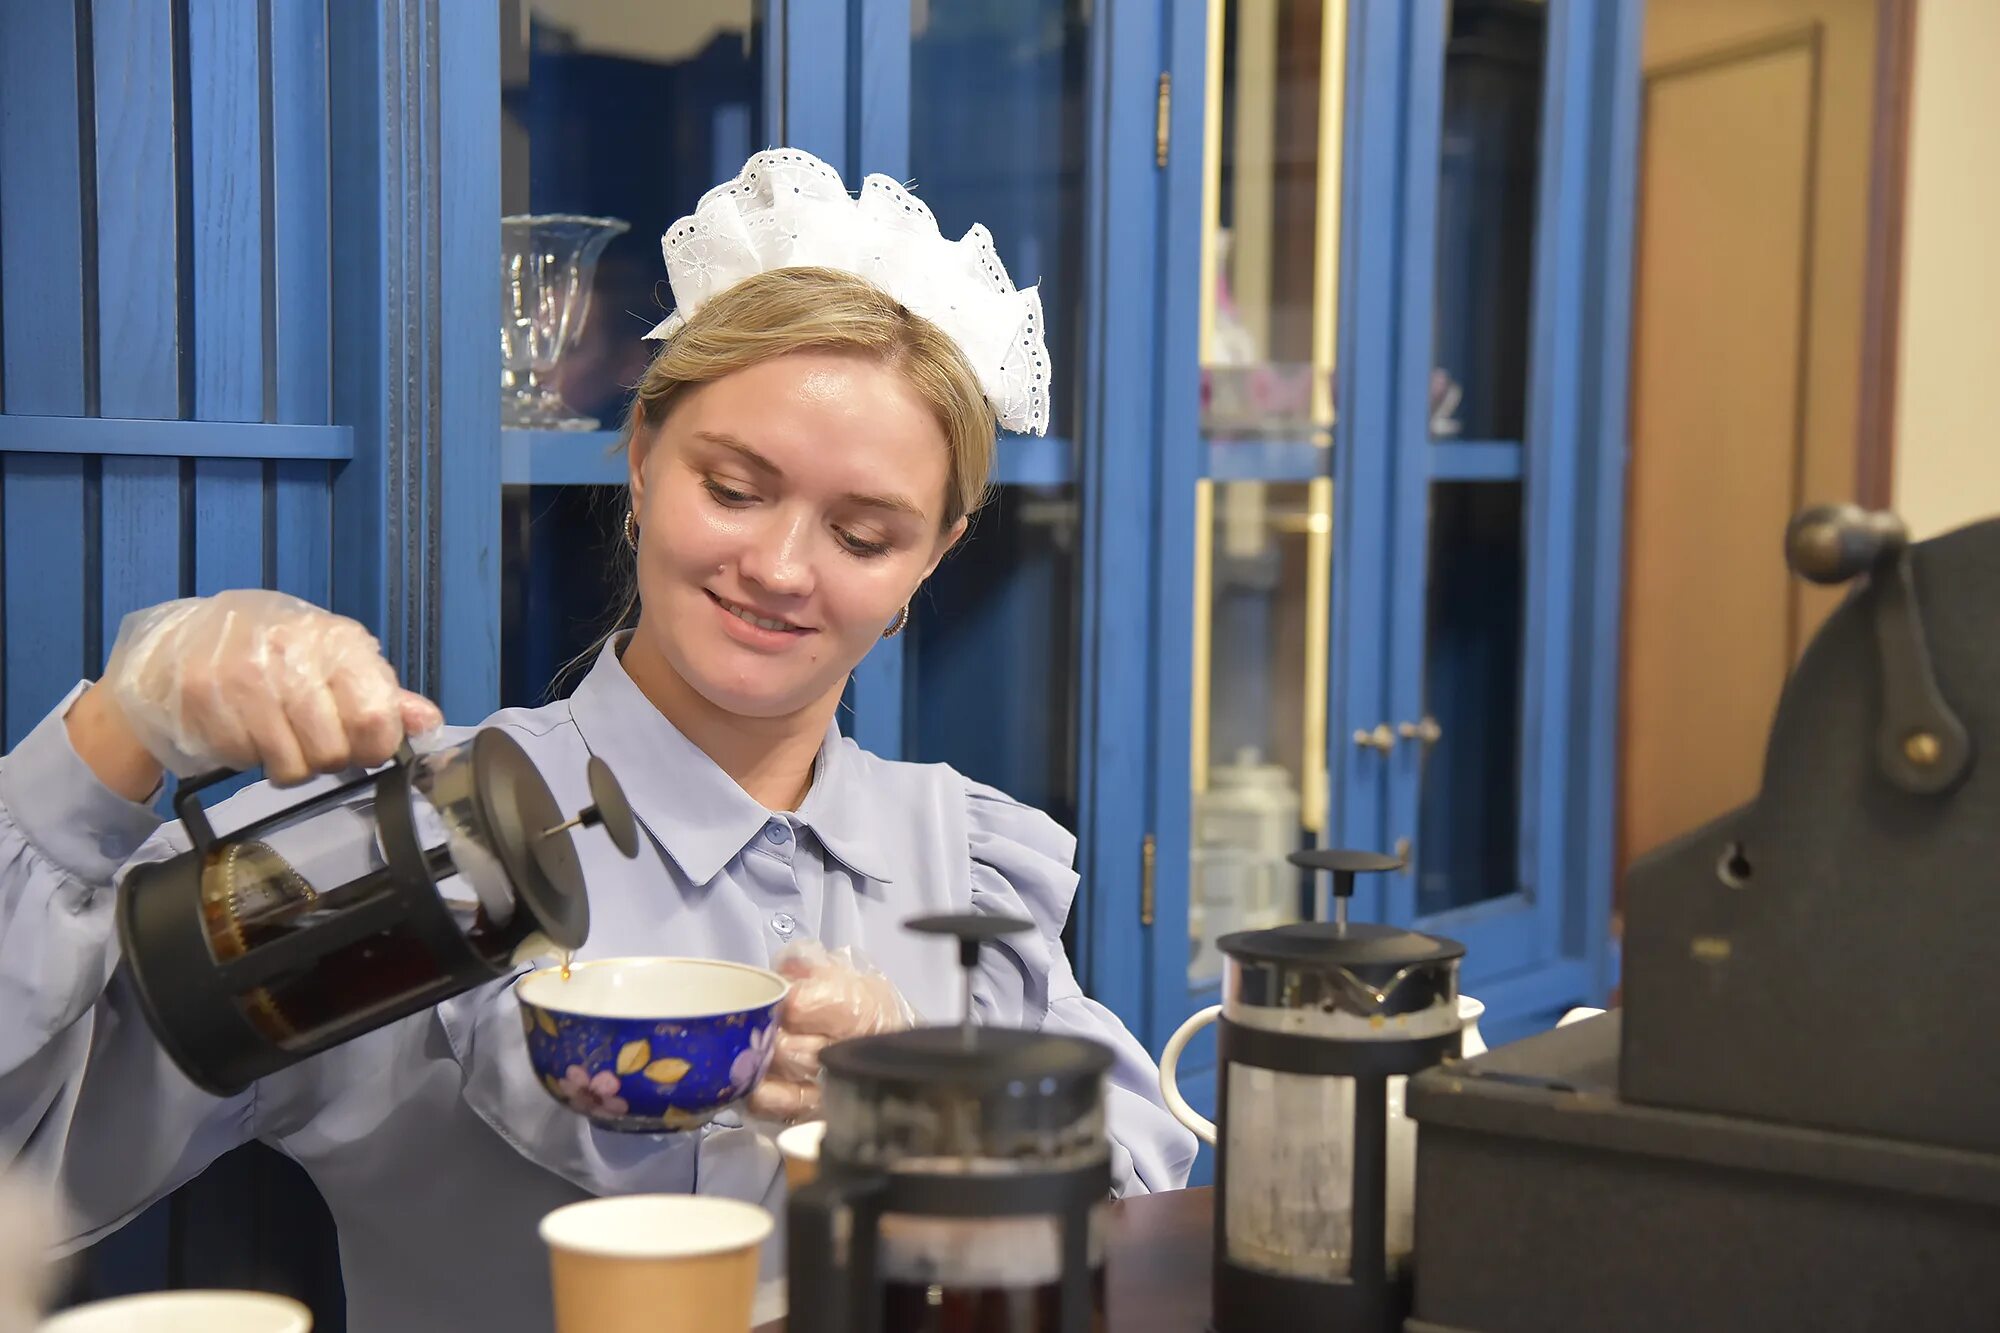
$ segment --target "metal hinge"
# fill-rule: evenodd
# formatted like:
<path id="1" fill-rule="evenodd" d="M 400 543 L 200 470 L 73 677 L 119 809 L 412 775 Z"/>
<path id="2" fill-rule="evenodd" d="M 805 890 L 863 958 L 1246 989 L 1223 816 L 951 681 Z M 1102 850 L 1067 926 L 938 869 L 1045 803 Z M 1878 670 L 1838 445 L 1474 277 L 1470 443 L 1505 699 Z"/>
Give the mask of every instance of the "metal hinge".
<path id="1" fill-rule="evenodd" d="M 1156 112 L 1156 167 L 1165 168 L 1168 162 L 1171 104 L 1171 74 L 1163 70 L 1158 77 Z"/>
<path id="2" fill-rule="evenodd" d="M 1149 833 L 1142 838 L 1141 866 L 1140 918 L 1142 926 L 1152 927 L 1155 917 L 1155 891 L 1157 848 L 1155 834 Z"/>

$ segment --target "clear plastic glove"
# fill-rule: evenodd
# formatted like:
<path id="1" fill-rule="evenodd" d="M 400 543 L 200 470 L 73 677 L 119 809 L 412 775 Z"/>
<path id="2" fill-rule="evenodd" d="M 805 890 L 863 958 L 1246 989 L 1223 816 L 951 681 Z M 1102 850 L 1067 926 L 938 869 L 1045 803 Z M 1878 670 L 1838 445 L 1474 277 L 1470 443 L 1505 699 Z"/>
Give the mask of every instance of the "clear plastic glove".
<path id="1" fill-rule="evenodd" d="M 748 1098 L 750 1114 L 790 1123 L 819 1113 L 820 1053 L 829 1043 L 912 1027 L 914 1013 L 891 981 L 846 946 L 830 951 L 816 941 L 800 941 L 781 950 L 773 967 L 793 983 L 779 1014 L 779 1032 L 770 1069 Z"/>
<path id="2" fill-rule="evenodd" d="M 443 724 L 435 704 L 400 687 L 376 640 L 361 624 L 289 595 L 265 590 L 242 590 L 166 603 L 125 616 L 102 678 L 139 743 L 168 770 L 184 777 L 221 768 L 246 769 L 259 766 L 278 784 L 387 761 L 406 734 L 421 734 Z"/>

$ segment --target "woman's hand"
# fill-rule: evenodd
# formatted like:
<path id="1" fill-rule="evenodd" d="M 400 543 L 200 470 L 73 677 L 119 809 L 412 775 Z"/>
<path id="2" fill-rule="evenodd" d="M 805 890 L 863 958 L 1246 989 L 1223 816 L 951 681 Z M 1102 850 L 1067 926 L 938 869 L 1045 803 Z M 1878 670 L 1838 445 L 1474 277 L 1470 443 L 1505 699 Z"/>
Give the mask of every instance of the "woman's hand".
<path id="1" fill-rule="evenodd" d="M 286 594 L 248 589 L 166 603 L 125 616 L 102 678 L 80 699 L 67 720 L 73 745 L 104 782 L 132 799 L 142 799 L 158 781 L 160 765 L 183 777 L 221 768 L 261 768 L 279 784 L 387 761 L 404 738 L 443 724 L 435 704 L 401 688 L 372 635 L 358 623 Z"/>
<path id="2" fill-rule="evenodd" d="M 819 1111 L 820 1052 L 832 1042 L 908 1028 L 913 1025 L 913 1012 L 892 983 L 878 971 L 857 966 L 846 948 L 831 953 L 819 944 L 810 942 L 786 947 L 775 963 L 776 970 L 794 983 L 779 1013 L 779 1032 L 770 1069 L 748 1098 L 752 1115 L 788 1122 L 811 1118 Z"/>

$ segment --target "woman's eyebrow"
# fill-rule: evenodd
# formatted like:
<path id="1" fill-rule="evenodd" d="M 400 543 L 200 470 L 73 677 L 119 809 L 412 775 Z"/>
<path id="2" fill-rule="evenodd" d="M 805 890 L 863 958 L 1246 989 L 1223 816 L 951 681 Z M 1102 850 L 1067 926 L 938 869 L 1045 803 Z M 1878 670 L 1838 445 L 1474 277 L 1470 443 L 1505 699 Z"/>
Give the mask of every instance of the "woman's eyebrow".
<path id="1" fill-rule="evenodd" d="M 773 476 L 782 476 L 782 469 L 741 440 L 725 433 L 702 430 L 695 432 L 696 438 L 729 450 L 737 454 L 754 467 Z"/>
<path id="2" fill-rule="evenodd" d="M 696 438 L 733 452 L 753 467 L 772 477 L 783 477 L 783 472 L 776 464 L 736 437 L 722 432 L 702 430 L 695 432 Z M 846 502 L 860 507 L 877 509 L 922 518 L 926 516 L 919 505 L 902 495 L 852 492 L 843 497 Z"/>

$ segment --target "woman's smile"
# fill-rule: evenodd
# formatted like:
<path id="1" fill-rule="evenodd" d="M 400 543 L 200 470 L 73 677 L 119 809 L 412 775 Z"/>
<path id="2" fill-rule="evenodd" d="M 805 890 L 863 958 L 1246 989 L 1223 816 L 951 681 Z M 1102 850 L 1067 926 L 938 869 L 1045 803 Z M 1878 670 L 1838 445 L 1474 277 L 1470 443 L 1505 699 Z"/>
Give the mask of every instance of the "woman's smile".
<path id="1" fill-rule="evenodd" d="M 787 648 L 818 631 L 752 606 L 725 598 L 711 590 L 704 589 L 705 594 L 720 613 L 726 632 L 738 641 L 753 648 L 768 650 Z"/>

